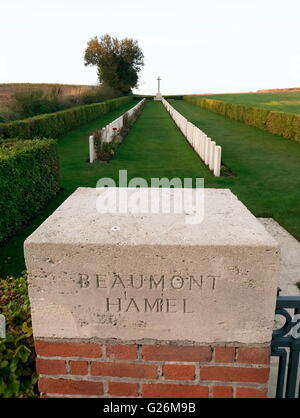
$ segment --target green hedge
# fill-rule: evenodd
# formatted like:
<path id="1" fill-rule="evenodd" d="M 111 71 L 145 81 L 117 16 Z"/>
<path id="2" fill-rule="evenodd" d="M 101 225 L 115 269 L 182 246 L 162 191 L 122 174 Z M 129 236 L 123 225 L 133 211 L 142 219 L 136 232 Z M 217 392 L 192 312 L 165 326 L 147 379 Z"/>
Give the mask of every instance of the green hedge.
<path id="1" fill-rule="evenodd" d="M 118 98 L 99 103 L 74 107 L 69 109 L 49 114 L 45 114 L 22 120 L 20 120 L 4 123 L 0 123 L 0 138 L 11 138 L 32 139 L 40 137 L 49 138 L 55 138 L 68 132 L 73 129 L 78 127 L 98 118 L 107 113 L 133 100 L 132 96 Z"/>
<path id="2" fill-rule="evenodd" d="M 229 118 L 270 132 L 277 135 L 300 142 L 300 115 L 285 112 L 271 111 L 261 108 L 245 106 L 245 105 L 229 103 L 213 99 L 203 98 L 201 96 L 193 95 L 186 95 L 182 98 L 188 102 L 216 113 L 221 114 Z"/>
<path id="3" fill-rule="evenodd" d="M 0 398 L 38 398 L 39 396 L 37 385 L 38 378 L 35 365 L 36 354 L 35 354 L 30 312 L 30 305 L 28 296 L 27 283 L 26 277 L 16 278 L 11 277 L 6 279 L 0 279 L 0 314 L 4 315 L 6 323 L 6 337 L 0 340 Z"/>
<path id="4" fill-rule="evenodd" d="M 40 139 L 23 141 L 19 140 L 4 140 L 0 141 L 0 243 L 10 236 L 39 212 L 47 203 L 52 198 L 59 192 L 59 166 L 58 153 L 56 141 L 49 139 Z"/>

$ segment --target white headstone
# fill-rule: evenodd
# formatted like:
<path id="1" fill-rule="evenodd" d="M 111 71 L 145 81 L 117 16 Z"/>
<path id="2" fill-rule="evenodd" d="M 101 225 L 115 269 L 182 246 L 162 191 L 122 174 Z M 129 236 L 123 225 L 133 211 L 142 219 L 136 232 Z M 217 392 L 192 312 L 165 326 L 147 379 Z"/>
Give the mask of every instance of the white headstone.
<path id="1" fill-rule="evenodd" d="M 220 177 L 221 165 L 221 152 L 222 150 L 221 146 L 216 146 L 215 151 L 214 171 L 214 175 L 218 177 L 219 175 Z"/>
<path id="2" fill-rule="evenodd" d="M 209 158 L 209 169 L 212 170 L 214 169 L 215 153 L 216 142 L 215 141 L 211 141 L 210 147 Z"/>
<path id="3" fill-rule="evenodd" d="M 92 163 L 94 162 L 95 158 L 95 149 L 94 140 L 94 136 L 89 136 L 89 162 Z"/>

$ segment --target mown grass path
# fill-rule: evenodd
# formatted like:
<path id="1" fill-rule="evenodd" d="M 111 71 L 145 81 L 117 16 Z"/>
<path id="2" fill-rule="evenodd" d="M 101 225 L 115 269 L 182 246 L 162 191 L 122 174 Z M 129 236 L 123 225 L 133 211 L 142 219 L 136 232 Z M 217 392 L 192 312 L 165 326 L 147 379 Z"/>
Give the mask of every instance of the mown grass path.
<path id="1" fill-rule="evenodd" d="M 83 133 L 75 131 L 60 138 L 59 142 L 61 163 L 62 185 L 71 192 L 79 186 L 95 187 L 98 179 L 102 177 L 110 177 L 117 181 L 119 170 L 128 169 L 128 178 L 141 177 L 148 181 L 153 177 L 193 177 L 211 176 L 199 158 L 186 141 L 166 111 L 161 103 L 149 101 L 137 121 L 124 141 L 118 148 L 115 156 L 107 165 L 96 161 L 94 164 L 86 164 L 83 159 L 88 157 L 87 151 L 87 127 L 83 128 Z"/>
<path id="2" fill-rule="evenodd" d="M 223 177 L 206 180 L 206 186 L 230 188 L 250 210 L 254 215 L 264 217 L 272 217 L 300 241 L 300 144 L 298 143 L 227 118 L 208 111 L 180 100 L 171 102 L 173 106 L 193 123 L 198 126 L 219 144 L 223 147 L 222 161 L 236 174 L 236 177 Z"/>
<path id="3" fill-rule="evenodd" d="M 5 246 L 0 249 L 0 277 L 5 277 L 9 275 L 18 276 L 25 268 L 23 253 L 23 243 L 27 236 L 39 226 L 77 187 L 95 187 L 98 179 L 105 177 L 113 178 L 117 182 L 120 169 L 128 169 L 128 179 L 135 177 L 141 177 L 149 181 L 154 177 L 158 178 L 165 177 L 169 178 L 178 177 L 183 178 L 188 177 L 192 178 L 201 177 L 213 178 L 210 173 L 186 141 L 166 111 L 161 103 L 148 101 L 141 115 L 124 141 L 119 147 L 113 160 L 106 164 L 98 162 L 91 164 L 87 163 L 88 155 L 88 135 L 91 130 L 103 126 L 134 105 L 131 103 L 91 123 L 60 137 L 58 142 L 61 168 L 61 184 L 64 191 L 46 207 L 44 211 L 23 230 L 7 242 Z"/>

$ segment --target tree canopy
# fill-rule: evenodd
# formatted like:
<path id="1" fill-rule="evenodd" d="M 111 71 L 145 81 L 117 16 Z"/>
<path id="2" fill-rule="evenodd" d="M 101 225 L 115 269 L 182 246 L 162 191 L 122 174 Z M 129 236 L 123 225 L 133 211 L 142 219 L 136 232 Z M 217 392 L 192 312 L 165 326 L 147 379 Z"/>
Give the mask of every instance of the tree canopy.
<path id="1" fill-rule="evenodd" d="M 127 38 L 120 40 L 105 34 L 99 40 L 97 36 L 90 40 L 85 51 L 84 60 L 86 66 L 97 66 L 99 82 L 121 91 L 122 93 L 127 94 L 131 92 L 131 89 L 137 87 L 138 83 L 138 74 L 144 64 L 144 56 L 136 40 Z"/>

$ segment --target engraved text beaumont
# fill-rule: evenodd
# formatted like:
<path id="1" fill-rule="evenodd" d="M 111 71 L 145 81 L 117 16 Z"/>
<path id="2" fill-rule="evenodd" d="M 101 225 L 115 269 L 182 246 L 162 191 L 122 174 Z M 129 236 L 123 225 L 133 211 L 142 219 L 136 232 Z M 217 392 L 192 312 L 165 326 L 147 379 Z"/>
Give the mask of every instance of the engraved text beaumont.
<path id="1" fill-rule="evenodd" d="M 152 275 L 148 276 L 131 274 L 127 277 L 122 277 L 118 273 L 114 273 L 110 276 L 99 274 L 90 275 L 84 274 L 79 274 L 79 282 L 80 288 L 87 288 L 94 287 L 100 289 L 127 289 L 158 290 L 172 289 L 177 290 L 201 290 L 204 289 L 213 291 L 216 287 L 216 282 L 219 276 L 211 274 L 209 275 L 199 275 L 197 278 L 193 276 L 187 276 L 175 275 L 168 277 L 166 275 L 156 276 Z"/>

